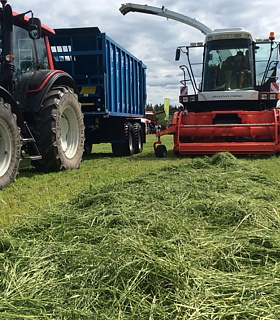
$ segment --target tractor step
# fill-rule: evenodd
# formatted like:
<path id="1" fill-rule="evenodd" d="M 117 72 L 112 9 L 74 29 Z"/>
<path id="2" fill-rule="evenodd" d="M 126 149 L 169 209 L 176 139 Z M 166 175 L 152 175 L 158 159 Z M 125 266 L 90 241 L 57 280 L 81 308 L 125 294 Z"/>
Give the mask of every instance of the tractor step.
<path id="1" fill-rule="evenodd" d="M 38 148 L 36 144 L 36 141 L 33 136 L 26 122 L 25 123 L 25 129 L 23 134 L 21 138 L 22 146 L 24 153 L 22 153 L 22 157 L 25 159 L 38 160 L 42 159 L 42 157 Z"/>
<path id="2" fill-rule="evenodd" d="M 21 141 L 23 144 L 34 143 L 35 143 L 35 139 L 33 138 L 22 138 Z"/>
<path id="3" fill-rule="evenodd" d="M 29 156 L 24 153 L 22 153 L 22 158 L 24 159 L 37 160 L 41 160 L 42 158 L 42 156 L 40 155 Z"/>

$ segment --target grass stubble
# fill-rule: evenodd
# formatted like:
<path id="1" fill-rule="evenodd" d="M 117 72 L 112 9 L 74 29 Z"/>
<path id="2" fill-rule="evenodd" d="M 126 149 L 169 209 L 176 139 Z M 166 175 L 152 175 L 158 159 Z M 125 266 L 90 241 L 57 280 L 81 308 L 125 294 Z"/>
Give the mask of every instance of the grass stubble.
<path id="1" fill-rule="evenodd" d="M 279 319 L 280 285 L 279 185 L 279 181 L 269 174 L 267 165 L 279 159 L 238 159 L 228 153 L 220 153 L 212 157 L 191 158 L 169 161 L 151 170 L 144 170 L 128 179 L 118 178 L 102 183 L 92 180 L 76 190 L 70 199 L 30 215 L 24 215 L 14 225 L 3 228 L 0 237 L 0 319 L 145 319 L 149 320 L 176 319 Z"/>

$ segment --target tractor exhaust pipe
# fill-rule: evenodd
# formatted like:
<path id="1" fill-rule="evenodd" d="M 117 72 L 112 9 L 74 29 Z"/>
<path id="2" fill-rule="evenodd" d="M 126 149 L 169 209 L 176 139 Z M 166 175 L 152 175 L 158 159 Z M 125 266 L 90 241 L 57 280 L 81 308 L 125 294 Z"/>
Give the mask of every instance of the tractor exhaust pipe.
<path id="1" fill-rule="evenodd" d="M 11 6 L 7 4 L 7 0 L 1 0 L 3 13 L 2 26 L 3 35 L 2 56 L 0 59 L 0 61 L 2 64 L 2 69 L 0 79 L 0 85 L 8 89 L 12 84 L 13 75 L 14 71 L 14 67 L 13 60 L 14 60 L 13 53 L 13 14 Z"/>

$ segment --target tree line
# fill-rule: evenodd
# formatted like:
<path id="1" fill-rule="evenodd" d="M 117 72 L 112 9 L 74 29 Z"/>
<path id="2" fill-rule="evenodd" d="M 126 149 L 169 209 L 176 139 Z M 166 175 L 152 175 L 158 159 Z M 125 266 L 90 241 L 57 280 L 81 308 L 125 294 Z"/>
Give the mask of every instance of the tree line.
<path id="1" fill-rule="evenodd" d="M 147 118 L 156 124 L 164 127 L 168 127 L 169 122 L 172 120 L 174 113 L 180 111 L 181 109 L 182 108 L 178 106 L 174 106 L 170 105 L 169 110 L 169 118 L 170 119 L 166 120 L 166 115 L 164 109 L 164 104 L 156 104 L 153 106 L 152 104 L 148 104 L 146 110 L 147 111 L 152 111 L 154 115 L 155 116 L 151 117 L 147 116 Z"/>

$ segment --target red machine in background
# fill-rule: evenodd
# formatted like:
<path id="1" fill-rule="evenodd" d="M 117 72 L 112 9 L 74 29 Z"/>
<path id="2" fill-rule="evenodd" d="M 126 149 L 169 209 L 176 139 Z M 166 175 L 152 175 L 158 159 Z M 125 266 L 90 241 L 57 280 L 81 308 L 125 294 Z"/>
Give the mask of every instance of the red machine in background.
<path id="1" fill-rule="evenodd" d="M 165 157 L 167 153 L 165 146 L 161 144 L 160 137 L 169 134 L 174 135 L 174 154 L 212 154 L 223 151 L 235 154 L 275 154 L 280 152 L 279 137 L 279 112 L 277 108 L 279 97 L 279 90 L 277 82 L 277 72 L 279 45 L 275 40 L 274 33 L 271 33 L 269 39 L 263 40 L 255 40 L 249 32 L 242 28 L 220 29 L 213 31 L 195 20 L 163 8 L 128 4 L 122 6 L 121 10 L 123 14 L 133 11 L 155 14 L 182 22 L 197 28 L 206 35 L 204 43 L 195 43 L 188 46 L 177 47 L 176 60 L 180 59 L 181 52 L 185 55 L 187 64 L 180 66 L 184 74 L 179 102 L 183 105 L 184 110 L 175 114 L 169 128 L 157 134 L 158 140 L 154 145 L 156 157 Z M 203 51 L 203 59 L 201 76 L 194 73 L 193 66 L 195 65 L 190 58 L 190 51 L 201 47 Z M 187 92 L 187 83 L 191 83 L 192 93 Z M 201 77 L 198 86 L 196 78 Z"/>

